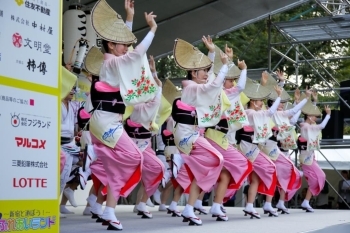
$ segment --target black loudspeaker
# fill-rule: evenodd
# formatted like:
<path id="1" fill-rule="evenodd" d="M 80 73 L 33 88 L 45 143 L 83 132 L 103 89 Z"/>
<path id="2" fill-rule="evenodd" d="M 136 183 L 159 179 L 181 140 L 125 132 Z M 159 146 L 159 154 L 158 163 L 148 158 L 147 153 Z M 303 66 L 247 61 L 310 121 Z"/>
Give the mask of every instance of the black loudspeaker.
<path id="1" fill-rule="evenodd" d="M 326 126 L 322 131 L 322 139 L 343 139 L 344 123 L 344 118 L 343 116 L 339 110 L 331 110 L 331 117 L 328 122 Z M 326 114 L 326 113 L 324 110 L 322 113 L 322 120 L 325 118 Z"/>
<path id="2" fill-rule="evenodd" d="M 340 101 L 340 108 L 341 114 L 342 114 L 344 118 L 350 118 L 350 108 L 347 107 L 342 100 L 338 100 Z M 348 90 L 342 90 L 340 91 L 340 95 L 346 102 L 347 100 L 347 104 L 350 105 L 350 89 Z M 340 82 L 340 87 L 343 88 L 350 88 L 350 79 L 345 81 Z"/>

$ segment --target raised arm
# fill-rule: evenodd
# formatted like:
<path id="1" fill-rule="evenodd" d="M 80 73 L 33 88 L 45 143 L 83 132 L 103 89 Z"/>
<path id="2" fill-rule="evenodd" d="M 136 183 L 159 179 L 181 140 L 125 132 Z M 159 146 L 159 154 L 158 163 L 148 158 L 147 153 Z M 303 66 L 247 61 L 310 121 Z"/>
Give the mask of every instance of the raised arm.
<path id="1" fill-rule="evenodd" d="M 197 91 L 207 92 L 209 90 L 213 88 L 221 88 L 223 84 L 225 78 L 228 71 L 228 65 L 227 67 L 228 59 L 228 58 L 226 54 L 222 53 L 220 54 L 223 65 L 220 70 L 219 73 L 213 82 L 209 83 L 196 85 L 192 85 L 192 86 L 196 86 Z"/>
<path id="2" fill-rule="evenodd" d="M 318 125 L 320 129 L 324 129 L 328 122 L 330 118 L 331 112 L 331 110 L 328 105 L 326 106 L 325 107 L 325 111 L 327 115 L 326 116 L 322 122 L 322 123 Z"/>
<path id="3" fill-rule="evenodd" d="M 202 39 L 203 42 L 208 50 L 209 50 L 208 57 L 212 62 L 214 62 L 215 56 L 216 55 L 215 52 L 215 46 L 213 42 L 211 37 L 208 35 L 207 37 L 203 36 Z M 214 68 L 214 63 L 208 72 L 209 74 L 213 72 Z"/>
<path id="4" fill-rule="evenodd" d="M 268 113 L 268 114 L 270 117 L 274 115 L 277 110 L 281 100 L 280 95 L 281 97 L 282 89 L 280 87 L 276 86 L 274 88 L 277 93 L 278 96 L 271 107 L 269 108 Z"/>
<path id="5" fill-rule="evenodd" d="M 134 15 L 134 1 L 132 0 L 125 0 L 125 4 L 126 16 L 127 14 L 126 18 L 126 22 L 125 23 L 127 27 L 128 27 L 131 32 L 132 30 L 133 21 Z"/>
<path id="6" fill-rule="evenodd" d="M 305 98 L 292 108 L 293 109 L 287 110 L 285 112 L 288 117 L 289 117 L 293 116 L 302 109 L 307 102 L 308 100 L 308 98 Z"/>
<path id="7" fill-rule="evenodd" d="M 290 124 L 293 125 L 295 125 L 297 122 L 301 114 L 301 110 L 299 110 L 290 120 Z"/>
<path id="8" fill-rule="evenodd" d="M 242 61 L 238 60 L 238 63 L 237 61 L 238 66 L 241 70 L 240 78 L 239 79 L 236 86 L 240 93 L 241 92 L 245 89 L 245 88 L 247 76 L 247 65 L 246 65 L 244 60 Z"/>

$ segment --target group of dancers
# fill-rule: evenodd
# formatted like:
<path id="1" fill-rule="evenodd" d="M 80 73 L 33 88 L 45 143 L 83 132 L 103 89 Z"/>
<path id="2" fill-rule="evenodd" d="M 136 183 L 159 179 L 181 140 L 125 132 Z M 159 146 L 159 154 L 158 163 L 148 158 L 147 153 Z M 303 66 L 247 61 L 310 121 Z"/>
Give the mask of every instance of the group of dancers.
<path id="1" fill-rule="evenodd" d="M 318 94 L 310 90 L 301 94 L 299 90 L 295 91 L 293 104 L 287 104 L 291 98 L 284 89 L 284 72 L 277 72 L 277 80 L 268 73 L 263 71 L 260 83 L 247 78 L 247 66 L 244 61 L 233 62 L 233 50 L 226 46 L 223 51 L 214 44 L 209 36 L 201 39 L 210 53 L 205 54 L 182 39 L 176 39 L 173 54 L 176 64 L 187 73 L 187 79 L 182 82 L 181 92 L 168 79 L 163 83 L 158 79 L 153 56 L 148 61 L 146 53 L 156 33 L 157 26 L 153 12 L 144 14 L 150 30 L 135 50 L 131 46 L 137 40 L 132 31 L 132 24 L 134 13 L 134 1 L 125 0 L 126 22 L 103 0 L 99 0 L 93 8 L 91 17 L 94 30 L 102 39 L 103 52 L 96 47 L 91 48 L 85 59 L 85 68 L 91 75 L 91 90 L 84 107 L 78 108 L 69 103 L 76 91 L 75 85 L 62 102 L 61 171 L 61 189 L 62 194 L 61 213 L 70 213 L 64 206 L 68 199 L 74 207 L 74 191 L 79 184 L 83 190 L 91 177 L 93 184 L 86 209 L 96 221 L 108 226 L 107 230 L 123 230 L 122 225 L 115 214 L 115 208 L 120 197 L 127 197 L 140 182 L 140 187 L 134 211 L 143 218 L 153 218 L 146 204 L 151 195 L 160 204 L 159 209 L 180 217 L 191 225 L 202 225 L 202 220 L 195 215 L 195 211 L 208 214 L 201 204 L 204 193 L 214 191 L 215 195 L 209 213 L 219 221 L 229 221 L 223 203 L 230 199 L 242 186 L 245 181 L 249 180 L 248 198 L 244 213 L 254 218 L 260 218 L 260 214 L 252 206 L 258 192 L 267 196 L 263 207 L 264 213 L 277 217 L 279 212 L 290 214 L 283 202 L 290 200 L 301 186 L 301 177 L 305 177 L 309 187 L 301 207 L 308 212 L 315 211 L 309 204 L 310 198 L 319 194 L 325 184 L 325 175 L 315 160 L 314 151 L 319 148 L 320 132 L 328 122 L 331 111 L 329 107 L 325 107 L 326 116 L 320 125 L 315 120 L 322 115 L 316 104 Z M 288 150 L 300 149 L 299 158 L 302 172 L 295 167 L 289 156 Z M 74 123 L 78 123 L 81 133 L 79 147 L 74 143 Z M 281 194 L 275 210 L 270 203 L 277 187 Z M 187 194 L 187 203 L 181 213 L 177 205 L 182 194 Z M 302 112 L 304 116 L 304 122 L 300 124 L 300 136 L 296 137 L 295 126 Z M 167 208 L 165 204 L 172 187 L 174 191 L 172 203 Z M 156 137 L 157 151 L 152 150 L 151 137 Z M 83 160 L 78 159 L 81 152 Z"/>

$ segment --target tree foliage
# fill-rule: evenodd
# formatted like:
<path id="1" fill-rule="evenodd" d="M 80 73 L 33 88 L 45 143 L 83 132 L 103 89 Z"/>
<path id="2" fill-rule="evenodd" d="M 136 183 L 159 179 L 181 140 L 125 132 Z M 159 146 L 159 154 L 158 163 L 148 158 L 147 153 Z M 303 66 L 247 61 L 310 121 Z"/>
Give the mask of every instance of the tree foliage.
<path id="1" fill-rule="evenodd" d="M 268 68 L 268 18 L 214 39 L 214 43 L 224 50 L 225 43 L 234 50 L 235 59 L 245 60 L 248 69 L 263 68 Z M 346 60 L 325 60 L 318 62 L 304 62 L 298 64 L 299 76 L 298 75 L 300 89 L 304 89 L 307 86 L 313 86 L 317 88 L 324 88 L 329 86 L 337 86 L 337 82 L 334 79 L 339 82 L 349 78 L 350 70 L 350 59 Z M 312 54 L 316 58 L 320 59 L 339 56 L 350 56 L 349 41 L 345 40 L 339 41 L 327 41 L 304 43 L 305 47 L 310 51 L 312 55 L 299 44 L 300 60 L 309 59 L 313 59 Z M 311 2 L 283 13 L 272 16 L 271 21 L 274 22 L 297 20 L 326 16 L 323 10 L 319 7 L 313 6 Z M 157 69 L 160 78 L 174 78 L 183 77 L 187 74 L 177 67 L 172 56 L 159 59 L 157 63 Z M 289 61 L 284 59 L 278 66 L 278 69 L 283 70 L 286 74 L 291 82 L 295 83 L 295 66 Z M 285 42 L 284 37 L 276 30 L 271 30 L 271 42 Z M 271 69 L 280 61 L 281 56 L 273 52 L 271 53 Z M 276 49 L 285 54 L 291 45 L 285 44 L 286 45 L 275 46 Z M 324 98 L 329 99 L 336 98 L 333 92 L 324 92 Z M 295 49 L 290 49 L 292 50 L 286 55 L 295 60 Z M 206 49 L 202 43 L 197 46 L 202 52 L 207 53 Z M 296 86 L 287 86 L 287 88 L 294 89 Z M 318 75 L 320 74 L 326 79 L 324 80 Z M 316 71 L 310 67 L 315 66 Z"/>

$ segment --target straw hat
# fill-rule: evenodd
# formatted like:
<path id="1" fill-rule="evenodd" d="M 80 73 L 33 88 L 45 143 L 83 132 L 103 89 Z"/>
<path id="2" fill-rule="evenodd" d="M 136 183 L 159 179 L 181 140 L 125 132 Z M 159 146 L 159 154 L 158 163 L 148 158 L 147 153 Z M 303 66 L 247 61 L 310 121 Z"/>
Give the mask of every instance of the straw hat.
<path id="1" fill-rule="evenodd" d="M 102 39 L 116 43 L 123 44 L 131 44 L 136 42 L 136 37 L 129 29 L 124 22 L 121 16 L 117 13 L 109 6 L 105 0 L 99 0 L 95 5 L 93 9 L 92 8 L 91 19 L 92 25 L 95 31 Z"/>
<path id="2" fill-rule="evenodd" d="M 209 69 L 212 65 L 212 63 L 210 59 L 205 55 L 196 47 L 185 41 L 180 39 L 176 39 L 173 52 L 176 64 L 182 69 L 186 70 L 190 70 Z"/>
<path id="3" fill-rule="evenodd" d="M 271 91 L 271 95 L 267 98 L 274 101 L 278 98 L 277 94 L 274 88 L 274 86 L 278 85 L 278 82 L 274 79 L 270 73 L 268 73 L 268 78 L 267 82 L 265 86 Z M 281 98 L 281 102 L 286 102 L 291 98 L 289 94 L 286 92 L 284 88 L 282 90 Z"/>
<path id="4" fill-rule="evenodd" d="M 229 61 L 227 65 L 228 65 L 229 69 L 228 72 L 225 77 L 227 78 L 225 79 L 236 79 L 240 77 L 241 71 L 232 61 Z M 223 64 L 222 64 L 221 60 L 220 53 L 223 53 L 221 49 L 217 46 L 215 44 L 215 51 L 214 68 L 214 72 L 217 76 L 219 72 Z"/>
<path id="5" fill-rule="evenodd" d="M 165 98 L 170 104 L 173 104 L 174 100 L 180 97 L 181 97 L 181 91 L 179 91 L 173 83 L 168 79 L 167 78 L 164 84 L 163 83 L 162 94 Z"/>
<path id="6" fill-rule="evenodd" d="M 292 109 L 294 107 L 292 103 L 290 102 L 286 102 L 284 107 L 284 111 Z"/>
<path id="7" fill-rule="evenodd" d="M 306 103 L 302 109 L 303 110 L 301 110 L 304 115 L 319 116 L 323 115 L 321 113 L 321 112 L 317 106 L 314 106 L 310 99 L 308 99 L 307 103 Z"/>
<path id="8" fill-rule="evenodd" d="M 87 71 L 93 75 L 98 76 L 99 76 L 100 70 L 104 60 L 104 58 L 103 54 L 98 47 L 94 46 L 88 51 L 88 52 L 85 58 L 84 64 Z"/>
<path id="9" fill-rule="evenodd" d="M 61 94 L 60 92 L 61 99 L 67 98 L 66 97 L 71 91 L 75 84 L 77 80 L 77 76 L 75 75 L 64 67 L 62 65 L 61 70 Z"/>
<path id="10" fill-rule="evenodd" d="M 267 88 L 263 86 L 259 83 L 248 78 L 247 79 L 247 80 L 245 88 L 243 91 L 249 99 L 254 100 L 262 100 L 268 98 L 268 97 L 271 93 L 271 91 Z"/>

